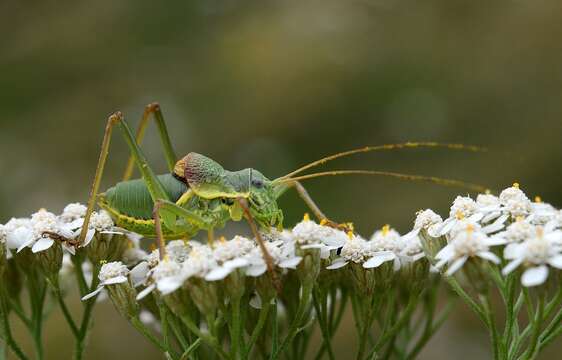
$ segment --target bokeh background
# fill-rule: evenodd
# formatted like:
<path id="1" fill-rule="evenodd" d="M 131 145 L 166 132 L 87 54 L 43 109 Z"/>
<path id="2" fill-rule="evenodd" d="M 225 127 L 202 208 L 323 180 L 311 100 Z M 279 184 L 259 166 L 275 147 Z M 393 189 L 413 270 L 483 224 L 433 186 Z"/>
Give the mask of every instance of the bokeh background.
<path id="1" fill-rule="evenodd" d="M 499 189 L 517 180 L 531 197 L 537 194 L 560 208 L 562 204 L 560 186 L 562 151 L 562 3 L 556 0 L 516 1 L 407 0 L 287 1 L 203 0 L 155 2 L 143 0 L 82 2 L 1 0 L 0 9 L 0 221 L 4 223 L 12 216 L 26 216 L 43 206 L 57 212 L 67 203 L 86 200 L 108 114 L 119 109 L 136 124 L 146 103 L 160 101 L 178 154 L 194 151 L 207 154 L 231 169 L 254 167 L 274 178 L 320 156 L 364 145 L 421 140 L 468 143 L 490 148 L 484 155 L 438 150 L 409 150 L 356 156 L 331 164 L 332 168 L 380 169 L 463 179 Z M 354 221 L 365 237 L 386 223 L 407 232 L 418 209 L 430 207 L 444 214 L 455 195 L 467 191 L 382 178 L 344 177 L 317 179 L 308 183 L 309 191 L 331 218 Z M 159 359 L 159 355 L 118 316 L 108 303 L 97 308 L 95 330 L 91 338 L 88 359 Z M 427 347 L 419 359 L 488 359 L 488 340 L 476 318 L 459 306 L 445 327 Z M 46 340 L 49 359 L 70 359 L 70 335 L 63 327 L 58 313 L 49 319 Z M 107 187 L 118 180 L 128 155 L 124 142 L 115 137 L 103 185 Z M 160 172 L 167 170 L 156 134 L 149 134 L 144 147 L 152 164 Z M 281 200 L 290 226 L 306 211 L 294 193 Z M 336 349 L 343 360 L 354 345 L 353 330 L 338 333 Z M 560 340 L 542 358 L 554 360 L 562 347 Z M 78 308 L 77 294 L 70 294 Z"/>

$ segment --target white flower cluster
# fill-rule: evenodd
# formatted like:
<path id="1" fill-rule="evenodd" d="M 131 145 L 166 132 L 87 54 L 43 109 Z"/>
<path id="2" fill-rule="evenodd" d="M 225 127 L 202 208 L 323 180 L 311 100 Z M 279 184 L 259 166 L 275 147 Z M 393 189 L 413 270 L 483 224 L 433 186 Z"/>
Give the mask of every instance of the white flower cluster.
<path id="1" fill-rule="evenodd" d="M 41 208 L 29 218 L 13 218 L 5 224 L 0 226 L 0 242 L 4 243 L 8 250 L 8 256 L 12 257 L 12 252 L 18 253 L 29 247 L 34 254 L 50 249 L 55 243 L 60 242 L 64 249 L 73 254 L 75 250 L 75 246 L 70 246 L 72 242 L 78 240 L 86 212 L 86 206 L 77 203 L 67 205 L 60 216 Z M 128 232 L 114 226 L 112 219 L 106 211 L 93 212 L 90 220 L 88 232 L 84 242 L 81 247 L 87 246 L 93 238 L 96 232 L 104 234 L 124 234 Z"/>
<path id="2" fill-rule="evenodd" d="M 340 257 L 335 259 L 326 269 L 333 270 L 341 268 L 350 263 L 361 264 L 365 269 L 380 267 L 384 262 L 393 261 L 394 270 L 398 270 L 404 264 L 411 263 L 420 260 L 425 256 L 419 238 L 413 234 L 407 234 L 403 236 L 386 224 L 382 229 L 375 232 L 369 241 L 355 234 L 348 234 L 346 241 L 343 242 L 340 253 Z"/>
<path id="3" fill-rule="evenodd" d="M 139 293 L 138 298 L 141 299 L 156 289 L 163 295 L 170 294 L 179 288 L 187 281 L 192 278 L 199 278 L 208 281 L 216 281 L 224 279 L 236 270 L 242 271 L 246 276 L 255 277 L 263 275 L 268 269 L 261 249 L 255 241 L 241 236 L 236 236 L 230 240 L 222 238 L 212 244 L 202 244 L 196 241 L 175 240 L 166 245 L 166 255 L 163 260 L 159 260 L 159 251 L 155 250 L 131 270 L 134 285 L 146 285 L 145 289 Z M 281 269 L 295 269 L 303 259 L 296 255 L 297 238 L 293 232 L 287 230 L 280 232 L 273 230 L 270 234 L 265 234 L 265 246 L 272 259 L 274 265 Z"/>
<path id="4" fill-rule="evenodd" d="M 443 220 L 431 210 L 426 210 L 419 213 L 412 234 L 418 235 L 422 229 L 430 239 L 444 237 L 447 244 L 434 256 L 437 261 L 435 267 L 439 269 L 448 264 L 446 275 L 450 276 L 460 269 L 471 258 L 476 257 L 500 265 L 509 262 L 503 269 L 502 274 L 507 275 L 519 267 L 523 268 L 521 283 L 527 287 L 540 285 L 546 281 L 550 267 L 562 270 L 562 212 L 551 205 L 544 203 L 538 198 L 533 203 L 515 183 L 513 187 L 505 189 L 498 197 L 490 194 L 481 194 L 474 200 L 469 197 L 457 197 L 452 205 L 449 218 Z"/>

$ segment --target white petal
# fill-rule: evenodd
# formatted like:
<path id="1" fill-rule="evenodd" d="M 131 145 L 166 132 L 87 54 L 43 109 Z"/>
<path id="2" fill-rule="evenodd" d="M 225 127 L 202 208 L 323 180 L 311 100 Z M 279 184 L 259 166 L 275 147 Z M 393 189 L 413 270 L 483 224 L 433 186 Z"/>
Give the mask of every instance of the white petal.
<path id="1" fill-rule="evenodd" d="M 445 221 L 442 225 L 441 230 L 440 228 L 439 234 L 442 236 L 450 232 L 452 228 L 456 225 L 457 221 L 457 220 L 453 218 L 450 218 L 446 220 Z"/>
<path id="2" fill-rule="evenodd" d="M 112 285 L 117 284 L 124 283 L 128 281 L 128 278 L 125 276 L 116 276 L 118 277 L 111 278 L 106 280 L 102 282 L 102 285 Z"/>
<path id="3" fill-rule="evenodd" d="M 136 298 L 137 301 L 142 299 L 152 292 L 156 287 L 155 283 L 143 289 L 140 293 L 139 292 Z"/>
<path id="4" fill-rule="evenodd" d="M 489 251 L 482 251 L 477 253 L 478 256 L 484 259 L 492 262 L 496 264 L 500 264 L 501 261 L 500 258 L 493 253 Z"/>
<path id="5" fill-rule="evenodd" d="M 97 289 L 81 298 L 82 301 L 85 301 L 91 298 L 92 298 L 97 295 L 103 290 L 103 286 L 101 286 L 97 288 Z"/>
<path id="6" fill-rule="evenodd" d="M 479 222 L 484 216 L 484 214 L 482 213 L 476 213 L 474 214 L 468 218 L 469 221 L 474 222 Z"/>
<path id="7" fill-rule="evenodd" d="M 249 303 L 252 308 L 260 310 L 262 308 L 262 304 L 261 297 L 257 293 L 250 299 Z"/>
<path id="8" fill-rule="evenodd" d="M 48 249 L 49 248 L 54 244 L 54 240 L 50 238 L 41 238 L 33 245 L 32 250 L 32 252 L 35 253 L 43 251 Z"/>
<path id="9" fill-rule="evenodd" d="M 247 259 L 241 258 L 237 258 L 232 260 L 231 260 L 224 263 L 223 265 L 224 267 L 234 269 L 244 267 L 249 265 L 249 261 Z"/>
<path id="10" fill-rule="evenodd" d="M 504 249 L 504 258 L 507 259 L 514 259 L 523 258 L 524 254 L 524 244 L 523 244 L 512 243 L 507 245 Z"/>
<path id="11" fill-rule="evenodd" d="M 332 264 L 326 267 L 326 269 L 331 270 L 339 269 L 347 265 L 349 263 L 340 257 L 339 259 L 335 260 Z"/>
<path id="12" fill-rule="evenodd" d="M 399 257 L 395 257 L 393 264 L 393 269 L 396 273 L 396 271 L 400 270 L 401 266 L 401 262 Z"/>
<path id="13" fill-rule="evenodd" d="M 135 266 L 130 272 L 131 279 L 135 287 L 143 283 L 145 280 L 150 269 L 148 264 L 145 260 Z"/>
<path id="14" fill-rule="evenodd" d="M 519 266 L 520 266 L 523 261 L 523 258 L 517 258 L 509 263 L 503 268 L 502 273 L 505 277 L 506 276 L 512 272 Z"/>
<path id="15" fill-rule="evenodd" d="M 374 254 L 374 256 L 370 259 L 366 261 L 363 265 L 364 268 L 371 268 L 380 266 L 382 263 L 393 260 L 397 257 L 396 256 L 393 252 L 389 251 L 382 251 Z"/>
<path id="16" fill-rule="evenodd" d="M 482 228 L 482 231 L 487 234 L 489 234 L 502 230 L 505 226 L 505 221 L 507 220 L 507 216 L 503 216 L 499 218 L 498 218 L 495 222 Z"/>
<path id="17" fill-rule="evenodd" d="M 280 262 L 278 266 L 282 268 L 289 268 L 294 269 L 299 265 L 302 260 L 302 257 L 296 256 L 297 257 L 290 258 Z"/>
<path id="18" fill-rule="evenodd" d="M 539 285 L 544 283 L 548 276 L 548 268 L 545 264 L 537 267 L 532 267 L 526 270 L 523 274 L 521 278 L 521 282 L 523 286 L 530 287 Z"/>
<path id="19" fill-rule="evenodd" d="M 95 229 L 89 229 L 87 233 L 83 244 L 81 244 L 81 247 L 85 247 L 91 242 L 94 237 L 96 232 Z"/>
<path id="20" fill-rule="evenodd" d="M 19 248 L 17 249 L 16 253 L 18 253 L 20 252 L 27 247 L 31 246 L 36 240 L 34 238 L 30 238 L 32 239 L 29 239 L 25 242 L 21 244 Z"/>
<path id="21" fill-rule="evenodd" d="M 172 276 L 174 277 L 169 277 L 162 279 L 157 282 L 157 289 L 164 295 L 170 294 L 176 290 L 181 286 L 183 282 L 181 278 L 177 276 Z"/>
<path id="22" fill-rule="evenodd" d="M 16 229 L 12 232 L 7 234 L 6 242 L 6 246 L 10 249 L 16 249 L 20 248 L 22 244 L 29 242 L 29 240 L 33 240 L 33 233 L 29 228 L 21 227 Z"/>
<path id="23" fill-rule="evenodd" d="M 216 281 L 221 280 L 227 277 L 230 273 L 234 271 L 236 269 L 224 266 L 223 266 L 214 269 L 205 276 L 205 280 L 210 281 Z"/>
<path id="24" fill-rule="evenodd" d="M 306 245 L 300 246 L 301 249 L 320 249 L 324 247 L 324 245 L 322 244 L 310 244 Z"/>
<path id="25" fill-rule="evenodd" d="M 421 230 L 419 227 L 418 229 L 414 229 L 411 231 L 402 236 L 402 239 L 408 241 L 412 240 L 413 239 L 418 236 L 418 235 Z"/>
<path id="26" fill-rule="evenodd" d="M 266 272 L 267 268 L 268 267 L 264 264 L 254 264 L 246 269 L 246 275 L 253 277 L 257 277 L 260 276 Z"/>
<path id="27" fill-rule="evenodd" d="M 436 254 L 435 259 L 448 261 L 449 260 L 453 257 L 455 253 L 454 248 L 451 244 L 447 245 L 443 248 Z"/>
<path id="28" fill-rule="evenodd" d="M 124 235 L 125 233 L 121 231 L 107 230 L 105 231 L 101 231 L 100 234 L 107 234 L 120 235 Z"/>
<path id="29" fill-rule="evenodd" d="M 445 274 L 447 276 L 451 276 L 461 268 L 467 260 L 468 258 L 468 256 L 463 256 L 463 257 L 456 259 L 448 268 L 448 269 Z"/>
<path id="30" fill-rule="evenodd" d="M 558 269 L 562 269 L 562 254 L 558 255 L 557 255 L 549 259 L 548 263 L 553 267 L 557 268 Z"/>

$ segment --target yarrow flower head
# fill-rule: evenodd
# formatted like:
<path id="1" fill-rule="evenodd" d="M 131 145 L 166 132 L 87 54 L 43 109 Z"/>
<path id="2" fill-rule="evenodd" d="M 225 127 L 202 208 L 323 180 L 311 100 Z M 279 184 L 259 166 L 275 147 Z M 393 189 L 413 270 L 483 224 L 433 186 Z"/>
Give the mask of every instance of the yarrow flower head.
<path id="1" fill-rule="evenodd" d="M 349 263 L 362 264 L 371 254 L 371 249 L 367 241 L 359 236 L 350 233 L 348 238 L 341 249 L 340 253 L 340 257 L 333 261 L 332 264 L 327 267 L 327 269 L 332 270 L 338 269 L 344 267 Z"/>
<path id="2" fill-rule="evenodd" d="M 492 246 L 500 245 L 505 242 L 500 239 L 492 239 L 476 225 L 466 220 L 463 223 L 459 224 L 451 238 L 449 244 L 439 251 L 435 257 L 438 261 L 435 267 L 439 269 L 449 262 L 449 266 L 446 275 L 451 276 L 463 266 L 470 257 L 477 257 L 499 264 L 501 260 L 493 253 L 488 249 Z"/>
<path id="3" fill-rule="evenodd" d="M 513 186 L 502 191 L 499 197 L 499 200 L 503 208 L 514 218 L 521 216 L 527 216 L 531 212 L 532 208 L 531 202 L 525 194 L 519 187 L 519 184 L 515 183 Z"/>
<path id="4" fill-rule="evenodd" d="M 558 231 L 545 232 L 544 228 L 540 226 L 533 226 L 533 235 L 522 242 L 516 243 L 510 243 L 504 250 L 504 258 L 512 261 L 503 269 L 502 274 L 507 275 L 522 265 L 526 268 L 523 272 L 521 279 L 522 285 L 528 287 L 540 285 L 546 281 L 549 273 L 549 266 L 558 269 L 562 269 L 562 233 Z"/>
<path id="5" fill-rule="evenodd" d="M 98 277 L 100 281 L 98 288 L 89 294 L 83 297 L 82 300 L 87 300 L 99 294 L 104 288 L 106 286 L 121 284 L 128 282 L 129 269 L 121 262 L 117 261 L 103 264 L 100 270 Z"/>

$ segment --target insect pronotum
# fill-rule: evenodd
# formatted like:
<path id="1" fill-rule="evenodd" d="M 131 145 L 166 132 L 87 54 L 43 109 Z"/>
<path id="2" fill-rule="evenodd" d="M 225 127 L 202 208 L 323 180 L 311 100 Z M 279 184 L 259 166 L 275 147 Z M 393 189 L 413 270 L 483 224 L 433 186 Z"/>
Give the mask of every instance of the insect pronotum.
<path id="1" fill-rule="evenodd" d="M 276 201 L 289 189 L 294 188 L 315 216 L 326 225 L 338 228 L 346 227 L 328 219 L 302 186 L 301 181 L 321 176 L 359 174 L 383 176 L 431 182 L 443 185 L 458 186 L 479 191 L 485 189 L 478 185 L 440 178 L 378 171 L 358 170 L 340 170 L 301 175 L 304 171 L 335 159 L 359 153 L 403 148 L 436 147 L 470 151 L 482 151 L 479 147 L 431 142 L 406 143 L 365 147 L 329 156 L 306 165 L 284 176 L 271 180 L 255 169 L 232 171 L 225 170 L 220 164 L 203 155 L 192 152 L 178 160 L 172 146 L 160 107 L 156 102 L 146 107 L 135 138 L 121 112 L 114 113 L 108 119 L 99 159 L 88 202 L 83 227 L 76 246 L 84 242 L 92 212 L 97 205 L 109 212 L 117 226 L 144 236 L 156 238 L 161 259 L 165 259 L 165 239 L 190 239 L 200 231 L 207 231 L 209 242 L 213 241 L 214 229 L 223 227 L 228 221 L 239 221 L 246 218 L 261 249 L 272 280 L 276 282 L 271 256 L 267 251 L 260 230 L 267 231 L 272 227 L 282 227 L 283 213 Z M 99 188 L 109 151 L 111 136 L 115 125 L 119 129 L 131 153 L 122 181 L 101 194 Z M 149 165 L 140 147 L 148 123 L 151 118 L 156 122 L 170 173 L 157 176 Z M 142 175 L 141 179 L 130 180 L 135 164 Z"/>

